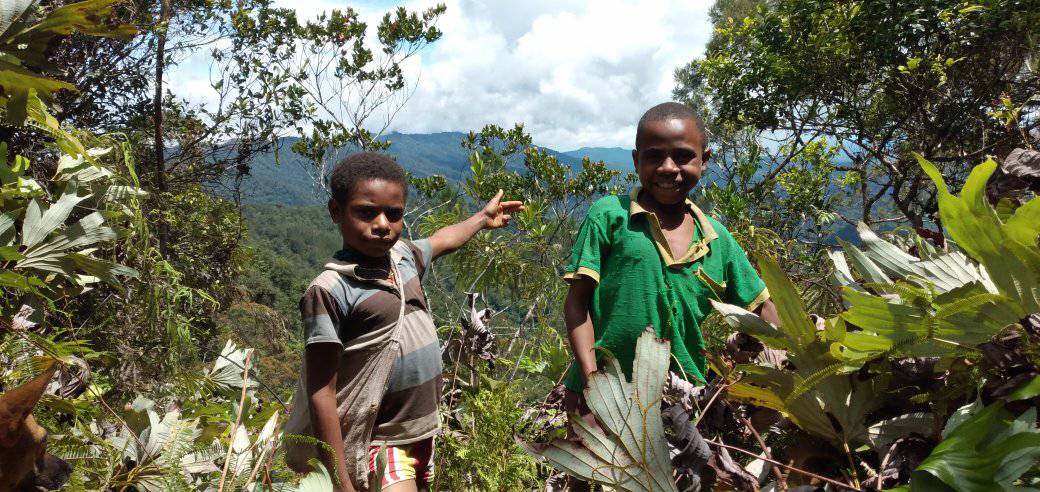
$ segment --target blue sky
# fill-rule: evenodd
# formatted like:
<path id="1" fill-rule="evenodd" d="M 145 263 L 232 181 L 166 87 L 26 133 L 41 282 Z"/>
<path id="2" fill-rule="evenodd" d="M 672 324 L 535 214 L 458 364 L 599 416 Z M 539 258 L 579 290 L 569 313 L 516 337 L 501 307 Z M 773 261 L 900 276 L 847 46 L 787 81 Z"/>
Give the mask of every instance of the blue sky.
<path id="1" fill-rule="evenodd" d="M 707 15 L 712 1 L 540 0 L 515 1 L 447 0 L 447 11 L 437 23 L 445 35 L 420 56 L 407 61 L 406 72 L 416 84 L 415 92 L 394 119 L 390 129 L 410 133 L 477 130 L 487 122 L 510 126 L 518 121 L 523 123 L 538 144 L 566 151 L 585 146 L 630 147 L 636 120 L 646 108 L 670 98 L 675 68 L 702 54 L 712 30 Z M 430 7 L 436 0 L 404 2 L 383 1 L 283 0 L 281 6 L 294 6 L 301 16 L 312 16 L 325 9 L 352 7 L 373 24 L 387 11 L 401 4 L 411 9 Z M 182 87 L 194 103 L 207 103 L 209 54 L 200 52 L 182 63 L 168 80 L 172 87 Z"/>

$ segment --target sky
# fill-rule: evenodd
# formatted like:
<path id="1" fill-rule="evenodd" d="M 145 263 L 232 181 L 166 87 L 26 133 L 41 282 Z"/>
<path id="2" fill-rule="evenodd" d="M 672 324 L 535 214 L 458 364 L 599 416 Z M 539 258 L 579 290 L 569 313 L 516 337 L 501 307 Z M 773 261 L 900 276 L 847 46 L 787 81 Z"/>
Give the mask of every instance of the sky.
<path id="1" fill-rule="evenodd" d="M 674 69 L 703 54 L 711 29 L 708 13 L 712 0 L 666 0 L 644 1 L 610 0 L 498 0 L 441 0 L 448 7 L 437 23 L 444 36 L 405 64 L 406 75 L 416 84 L 414 93 L 394 119 L 389 129 L 406 133 L 423 133 L 478 130 L 489 122 L 509 127 L 522 121 L 536 144 L 565 151 L 583 147 L 632 147 L 636 120 L 648 107 L 671 99 Z M 387 11 L 401 5 L 414 10 L 435 5 L 436 0 L 388 1 L 281 0 L 281 6 L 294 6 L 301 17 L 312 17 L 322 10 L 352 6 L 372 26 Z M 196 102 L 205 103 L 208 86 L 208 55 L 202 52 L 184 61 L 170 76 L 171 87 L 185 87 Z"/>

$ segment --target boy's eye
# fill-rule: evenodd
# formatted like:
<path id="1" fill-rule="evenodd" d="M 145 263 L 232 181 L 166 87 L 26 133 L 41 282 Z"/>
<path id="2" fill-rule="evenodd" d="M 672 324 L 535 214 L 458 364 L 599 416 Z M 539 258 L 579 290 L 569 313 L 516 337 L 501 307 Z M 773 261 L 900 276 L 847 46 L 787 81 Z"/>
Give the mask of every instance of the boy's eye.
<path id="1" fill-rule="evenodd" d="M 391 222 L 397 222 L 403 218 L 404 210 L 402 209 L 393 208 L 385 210 L 386 219 Z"/>
<path id="2" fill-rule="evenodd" d="M 685 164 L 693 160 L 697 156 L 694 152 L 686 150 L 678 150 L 673 155 L 673 160 L 678 164 Z"/>
<path id="3" fill-rule="evenodd" d="M 354 214 L 359 218 L 363 220 L 371 220 L 375 218 L 379 213 L 380 211 L 377 207 L 362 206 L 354 208 Z"/>
<path id="4" fill-rule="evenodd" d="M 655 150 L 649 150 L 644 153 L 644 159 L 649 162 L 659 162 L 663 160 L 664 154 L 663 152 Z"/>

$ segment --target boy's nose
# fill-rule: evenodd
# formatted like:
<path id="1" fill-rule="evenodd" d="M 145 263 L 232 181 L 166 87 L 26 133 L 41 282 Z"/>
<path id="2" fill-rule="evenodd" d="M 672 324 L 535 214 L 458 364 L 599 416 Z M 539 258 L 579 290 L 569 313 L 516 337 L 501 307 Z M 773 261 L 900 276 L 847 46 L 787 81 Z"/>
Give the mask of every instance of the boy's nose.
<path id="1" fill-rule="evenodd" d="M 670 173 L 679 173 L 679 167 L 670 156 L 664 159 L 664 160 L 659 168 L 658 167 L 659 172 Z"/>
<path id="2" fill-rule="evenodd" d="M 389 222 L 384 213 L 380 213 L 373 222 L 373 229 L 378 230 L 376 231 L 384 232 L 389 230 Z"/>

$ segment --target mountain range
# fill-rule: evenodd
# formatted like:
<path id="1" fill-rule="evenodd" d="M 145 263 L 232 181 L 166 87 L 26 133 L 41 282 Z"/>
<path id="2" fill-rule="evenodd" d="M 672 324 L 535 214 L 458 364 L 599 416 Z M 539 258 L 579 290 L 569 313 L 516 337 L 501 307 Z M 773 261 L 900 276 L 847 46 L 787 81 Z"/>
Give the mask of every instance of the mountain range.
<path id="1" fill-rule="evenodd" d="M 243 202 L 247 204 L 267 204 L 289 206 L 311 206 L 324 204 L 324 200 L 316 189 L 309 162 L 290 150 L 296 138 L 288 137 L 282 139 L 278 156 L 273 152 L 257 156 L 252 163 L 250 175 L 244 178 L 242 186 Z M 451 181 L 461 180 L 467 173 L 469 168 L 468 154 L 461 144 L 467 135 L 460 132 L 448 132 L 424 134 L 409 134 L 392 132 L 379 139 L 392 143 L 387 152 L 412 174 L 421 177 L 440 175 Z M 545 151 L 554 156 L 562 163 L 576 169 L 580 168 L 582 159 L 587 156 L 594 161 L 602 160 L 611 168 L 627 172 L 631 170 L 631 151 L 623 148 L 590 147 L 564 152 L 542 147 Z"/>

